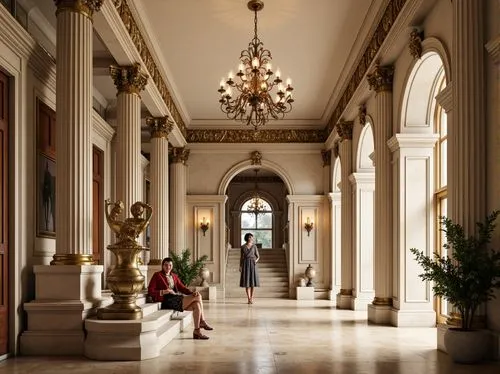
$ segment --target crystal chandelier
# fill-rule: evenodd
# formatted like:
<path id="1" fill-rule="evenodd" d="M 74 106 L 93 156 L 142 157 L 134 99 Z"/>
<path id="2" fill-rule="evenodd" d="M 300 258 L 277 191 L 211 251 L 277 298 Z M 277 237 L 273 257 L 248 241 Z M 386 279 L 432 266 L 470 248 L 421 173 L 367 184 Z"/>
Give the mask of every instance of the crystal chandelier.
<path id="1" fill-rule="evenodd" d="M 255 169 L 255 186 L 254 193 L 252 199 L 252 200 L 248 206 L 247 211 L 247 212 L 256 214 L 257 215 L 265 210 L 264 202 L 263 201 L 260 197 L 259 192 L 258 194 L 257 177 L 258 169 Z"/>
<path id="2" fill-rule="evenodd" d="M 247 5 L 250 10 L 254 12 L 254 36 L 247 49 L 242 51 L 240 57 L 240 63 L 236 74 L 238 78 L 235 83 L 233 72 L 229 72 L 227 80 L 222 78 L 218 92 L 221 94 L 219 101 L 222 111 L 230 118 L 252 126 L 257 130 L 269 120 L 283 118 L 285 114 L 291 111 L 293 101 L 291 79 L 288 78 L 284 87 L 279 69 L 274 74 L 271 64 L 271 52 L 264 48 L 257 34 L 257 12 L 263 9 L 264 3 L 260 0 L 250 0 Z M 277 90 L 274 101 L 271 96 L 275 86 Z M 233 97 L 233 89 L 237 92 L 237 96 Z"/>

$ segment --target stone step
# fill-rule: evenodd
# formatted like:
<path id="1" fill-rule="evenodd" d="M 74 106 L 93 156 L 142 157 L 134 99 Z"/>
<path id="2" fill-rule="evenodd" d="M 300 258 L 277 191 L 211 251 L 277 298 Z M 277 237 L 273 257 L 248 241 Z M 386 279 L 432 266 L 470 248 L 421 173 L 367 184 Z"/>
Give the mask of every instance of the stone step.
<path id="1" fill-rule="evenodd" d="M 143 312 L 143 317 L 145 317 L 161 309 L 161 304 L 160 302 L 157 302 L 153 303 L 146 303 L 139 305 L 141 308 Z"/>

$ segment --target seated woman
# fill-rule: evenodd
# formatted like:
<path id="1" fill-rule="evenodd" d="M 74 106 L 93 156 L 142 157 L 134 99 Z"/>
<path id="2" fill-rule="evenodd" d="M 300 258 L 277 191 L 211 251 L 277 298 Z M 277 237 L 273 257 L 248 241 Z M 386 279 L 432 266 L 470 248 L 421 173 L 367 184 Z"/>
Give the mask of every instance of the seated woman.
<path id="1" fill-rule="evenodd" d="M 182 299 L 182 310 L 186 310 L 193 311 L 194 328 L 193 339 L 200 339 L 205 340 L 210 338 L 200 332 L 200 328 L 207 330 L 214 330 L 206 322 L 204 318 L 202 299 L 200 293 L 196 291 L 192 292 L 184 285 L 176 274 L 172 273 L 173 263 L 171 258 L 168 257 L 162 260 L 162 270 L 154 273 L 148 287 L 148 292 L 155 302 L 162 302 L 162 309 L 181 309 L 180 305 L 176 306 L 174 302 L 181 300 L 173 295 L 184 295 Z"/>

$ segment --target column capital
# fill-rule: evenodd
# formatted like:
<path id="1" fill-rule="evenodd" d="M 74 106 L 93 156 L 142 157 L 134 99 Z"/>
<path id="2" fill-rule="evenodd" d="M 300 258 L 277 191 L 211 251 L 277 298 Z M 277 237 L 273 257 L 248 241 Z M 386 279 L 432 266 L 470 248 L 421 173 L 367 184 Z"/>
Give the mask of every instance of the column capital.
<path id="1" fill-rule="evenodd" d="M 385 66 L 381 66 L 377 64 L 374 69 L 372 73 L 368 74 L 367 78 L 370 88 L 374 90 L 378 93 L 384 91 L 392 91 L 394 68 L 392 65 Z"/>
<path id="2" fill-rule="evenodd" d="M 109 69 L 110 69 L 110 73 L 115 85 L 120 93 L 124 92 L 139 95 L 140 91 L 144 90 L 147 83 L 148 77 L 147 75 L 141 72 L 141 67 L 139 63 L 129 66 L 121 66 L 111 65 Z"/>
<path id="3" fill-rule="evenodd" d="M 190 153 L 190 150 L 184 147 L 173 147 L 175 148 L 171 148 L 170 154 L 170 158 L 172 163 L 179 163 L 186 164 L 187 161 Z"/>
<path id="4" fill-rule="evenodd" d="M 92 19 L 93 13 L 99 11 L 101 7 L 104 0 L 54 0 L 55 4 L 57 8 L 56 15 L 63 11 L 70 11 L 78 13 L 83 15 L 91 19 Z"/>
<path id="5" fill-rule="evenodd" d="M 366 125 L 367 120 L 366 115 L 367 117 L 367 111 L 366 106 L 365 104 L 361 104 L 358 109 L 358 116 L 360 125 L 363 127 Z"/>
<path id="6" fill-rule="evenodd" d="M 150 129 L 151 134 L 151 138 L 167 138 L 169 134 L 173 128 L 173 122 L 168 119 L 168 115 L 163 117 L 146 117 L 146 123 Z"/>
<path id="7" fill-rule="evenodd" d="M 323 162 L 323 167 L 332 165 L 331 164 L 331 150 L 327 149 L 323 149 L 322 151 L 321 149 L 321 154 Z"/>
<path id="8" fill-rule="evenodd" d="M 348 140 L 352 140 L 353 126 L 354 125 L 353 121 L 341 121 L 337 124 L 336 128 L 339 135 L 341 139 L 341 141 Z"/>

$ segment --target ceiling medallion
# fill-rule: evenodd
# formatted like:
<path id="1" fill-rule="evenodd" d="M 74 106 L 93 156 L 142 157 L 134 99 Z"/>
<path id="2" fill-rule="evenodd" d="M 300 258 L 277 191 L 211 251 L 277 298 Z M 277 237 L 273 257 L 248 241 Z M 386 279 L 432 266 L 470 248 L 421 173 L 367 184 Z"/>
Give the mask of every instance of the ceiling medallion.
<path id="1" fill-rule="evenodd" d="M 257 130 L 271 119 L 282 119 L 286 113 L 291 111 L 293 101 L 291 80 L 288 78 L 284 87 L 279 68 L 274 74 L 271 64 L 271 52 L 264 48 L 257 34 L 257 12 L 263 9 L 264 3 L 260 0 L 250 0 L 247 5 L 250 10 L 254 12 L 254 36 L 247 49 L 242 51 L 240 57 L 240 63 L 235 78 L 233 72 L 229 72 L 227 79 L 222 78 L 218 92 L 221 94 L 219 101 L 222 111 L 230 118 L 252 126 Z M 276 87 L 275 99 L 271 98 L 272 90 Z M 233 97 L 233 88 L 238 95 Z"/>

